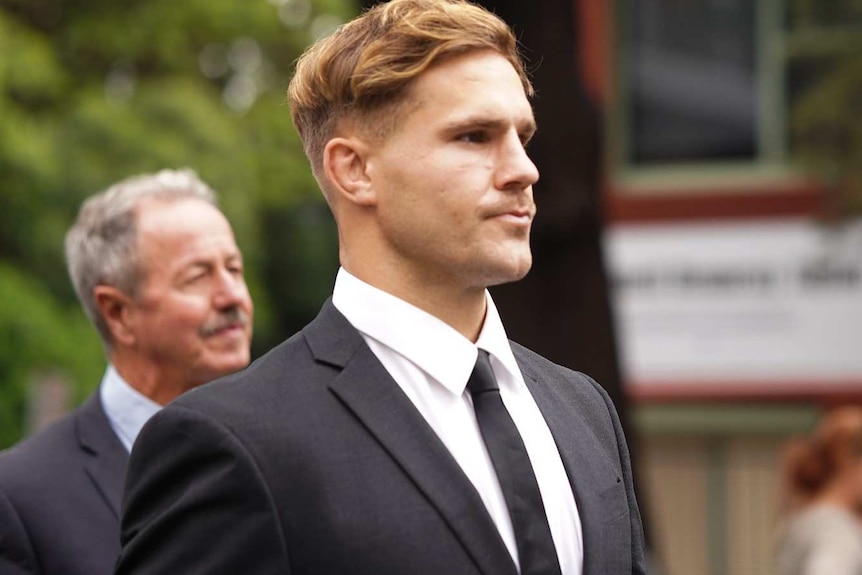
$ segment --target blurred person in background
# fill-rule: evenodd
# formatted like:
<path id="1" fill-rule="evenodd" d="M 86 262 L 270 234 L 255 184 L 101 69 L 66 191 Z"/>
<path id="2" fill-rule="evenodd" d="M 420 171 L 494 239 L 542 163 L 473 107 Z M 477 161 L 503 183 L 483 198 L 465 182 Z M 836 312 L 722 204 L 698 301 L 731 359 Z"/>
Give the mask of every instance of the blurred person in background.
<path id="1" fill-rule="evenodd" d="M 862 575 L 862 524 L 859 513 L 862 508 L 862 408 L 849 406 L 832 411 L 824 417 L 810 437 L 794 439 L 785 451 L 784 474 L 788 515 L 781 529 L 776 561 L 779 575 Z"/>
<path id="2" fill-rule="evenodd" d="M 105 575 L 112 572 L 119 550 L 119 519 L 121 494 L 129 453 L 140 429 L 161 407 L 184 392 L 249 364 L 253 306 L 244 279 L 242 258 L 229 223 L 217 207 L 214 193 L 192 170 L 168 170 L 127 179 L 86 200 L 65 240 L 67 267 L 78 298 L 99 333 L 109 364 L 99 387 L 80 408 L 0 456 L 0 574 L 5 575 Z"/>

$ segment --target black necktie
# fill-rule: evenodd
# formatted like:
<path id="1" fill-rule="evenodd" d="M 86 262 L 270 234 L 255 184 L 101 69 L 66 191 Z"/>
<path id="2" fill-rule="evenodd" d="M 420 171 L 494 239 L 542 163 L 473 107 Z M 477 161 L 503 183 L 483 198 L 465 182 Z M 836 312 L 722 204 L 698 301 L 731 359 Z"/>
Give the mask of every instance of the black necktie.
<path id="1" fill-rule="evenodd" d="M 512 521 L 518 552 L 521 575 L 560 575 L 561 571 L 537 482 L 523 441 L 501 398 L 498 386 L 490 364 L 488 352 L 480 349 L 476 364 L 466 387 L 471 392 L 474 408 L 481 433 L 495 469 Z"/>

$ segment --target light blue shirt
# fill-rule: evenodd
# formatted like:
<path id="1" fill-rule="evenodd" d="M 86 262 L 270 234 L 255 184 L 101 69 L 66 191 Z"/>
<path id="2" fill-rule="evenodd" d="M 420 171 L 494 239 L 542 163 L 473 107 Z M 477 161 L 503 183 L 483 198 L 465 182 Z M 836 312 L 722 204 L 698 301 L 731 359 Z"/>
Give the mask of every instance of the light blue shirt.
<path id="1" fill-rule="evenodd" d="M 100 398 L 111 427 L 129 453 L 141 429 L 151 417 L 161 409 L 160 405 L 131 387 L 120 375 L 113 366 L 109 364 L 101 383 L 100 390 Z"/>

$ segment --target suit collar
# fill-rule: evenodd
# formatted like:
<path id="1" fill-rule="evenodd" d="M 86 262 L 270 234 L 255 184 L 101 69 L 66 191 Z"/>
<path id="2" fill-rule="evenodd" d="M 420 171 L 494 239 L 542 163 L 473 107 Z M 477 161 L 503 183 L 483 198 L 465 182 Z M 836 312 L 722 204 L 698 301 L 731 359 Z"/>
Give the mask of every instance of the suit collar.
<path id="1" fill-rule="evenodd" d="M 490 294 L 485 290 L 486 313 L 477 341 L 473 343 L 453 327 L 424 310 L 400 298 L 363 281 L 341 267 L 337 275 L 332 298 L 333 304 L 362 335 L 378 342 L 407 359 L 434 379 L 454 396 L 462 396 L 477 359 L 477 347 L 487 351 L 497 360 L 495 370 L 505 369 L 512 377 L 505 380 L 519 382 L 522 378 L 497 309 Z"/>
<path id="2" fill-rule="evenodd" d="M 560 393 L 561 389 L 572 388 L 572 381 L 552 381 L 553 373 L 539 373 L 520 346 L 514 346 L 515 355 L 524 375 L 525 382 L 536 402 L 555 440 L 577 502 L 584 540 L 584 574 L 601 572 L 603 539 L 605 535 L 603 528 L 608 511 L 601 497 L 603 491 L 621 480 L 619 474 L 597 446 L 602 445 L 585 417 L 584 410 L 573 406 L 573 399 Z"/>
<path id="3" fill-rule="evenodd" d="M 302 332 L 316 361 L 341 368 L 345 367 L 357 350 L 365 345 L 360 334 L 333 305 L 331 299 L 327 299 L 317 317 L 304 328 Z"/>
<path id="4" fill-rule="evenodd" d="M 487 575 L 516 575 L 516 568 L 478 493 L 443 444 L 364 342 L 360 334 L 328 300 L 317 319 L 302 331 L 316 360 L 343 369 L 330 384 L 331 390 L 400 466 L 444 519 L 481 571 Z"/>
<path id="5" fill-rule="evenodd" d="M 103 408 L 97 390 L 85 403 L 75 415 L 75 428 L 78 442 L 81 448 L 87 455 L 85 469 L 95 486 L 117 518 L 119 518 L 123 484 L 128 458 L 128 454 L 111 428 Z"/>
<path id="6" fill-rule="evenodd" d="M 441 442 L 366 345 L 358 331 L 327 301 L 317 319 L 304 329 L 304 333 L 315 359 L 344 369 L 331 383 L 331 389 L 400 465 L 446 520 L 481 570 L 488 575 L 515 574 L 515 567 L 478 494 Z M 583 412 L 572 398 L 561 393 L 561 389 L 572 389 L 572 382 L 546 370 L 539 370 L 525 351 L 516 344 L 513 351 L 526 383 L 550 429 L 556 443 L 577 502 L 584 538 L 584 574 L 602 572 L 604 524 L 607 512 L 601 492 L 620 480 L 619 474 L 597 446 L 601 444 Z"/>

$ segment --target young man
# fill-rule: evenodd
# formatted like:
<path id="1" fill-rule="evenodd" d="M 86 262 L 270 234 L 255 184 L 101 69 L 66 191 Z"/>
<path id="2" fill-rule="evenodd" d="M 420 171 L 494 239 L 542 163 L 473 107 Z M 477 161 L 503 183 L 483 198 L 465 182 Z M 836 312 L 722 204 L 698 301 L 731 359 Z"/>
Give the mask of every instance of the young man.
<path id="1" fill-rule="evenodd" d="M 128 179 L 87 200 L 65 240 L 69 274 L 82 305 L 99 332 L 110 363 L 99 388 L 82 408 L 0 456 L 0 572 L 4 575 L 105 575 L 112 572 L 119 552 L 119 513 L 123 481 L 129 452 L 141 427 L 160 407 L 187 390 L 248 365 L 252 325 L 252 303 L 243 278 L 242 258 L 227 220 L 216 207 L 214 194 L 192 171 L 169 171 Z"/>
<path id="2" fill-rule="evenodd" d="M 227 573 L 317 575 L 561 574 L 614 575 L 645 572 L 642 528 L 633 489 L 627 448 L 611 401 L 595 382 L 509 342 L 486 287 L 523 278 L 531 266 L 529 232 L 535 209 L 531 187 L 539 177 L 524 148 L 536 128 L 527 95 L 532 92 L 509 27 L 489 12 L 459 0 L 394 0 L 373 8 L 309 50 L 299 62 L 289 90 L 290 108 L 315 174 L 339 227 L 341 265 L 332 298 L 312 323 L 246 370 L 179 400 L 155 417 L 144 431 L 131 460 L 122 524 L 123 549 L 117 572 L 124 575 Z"/>

